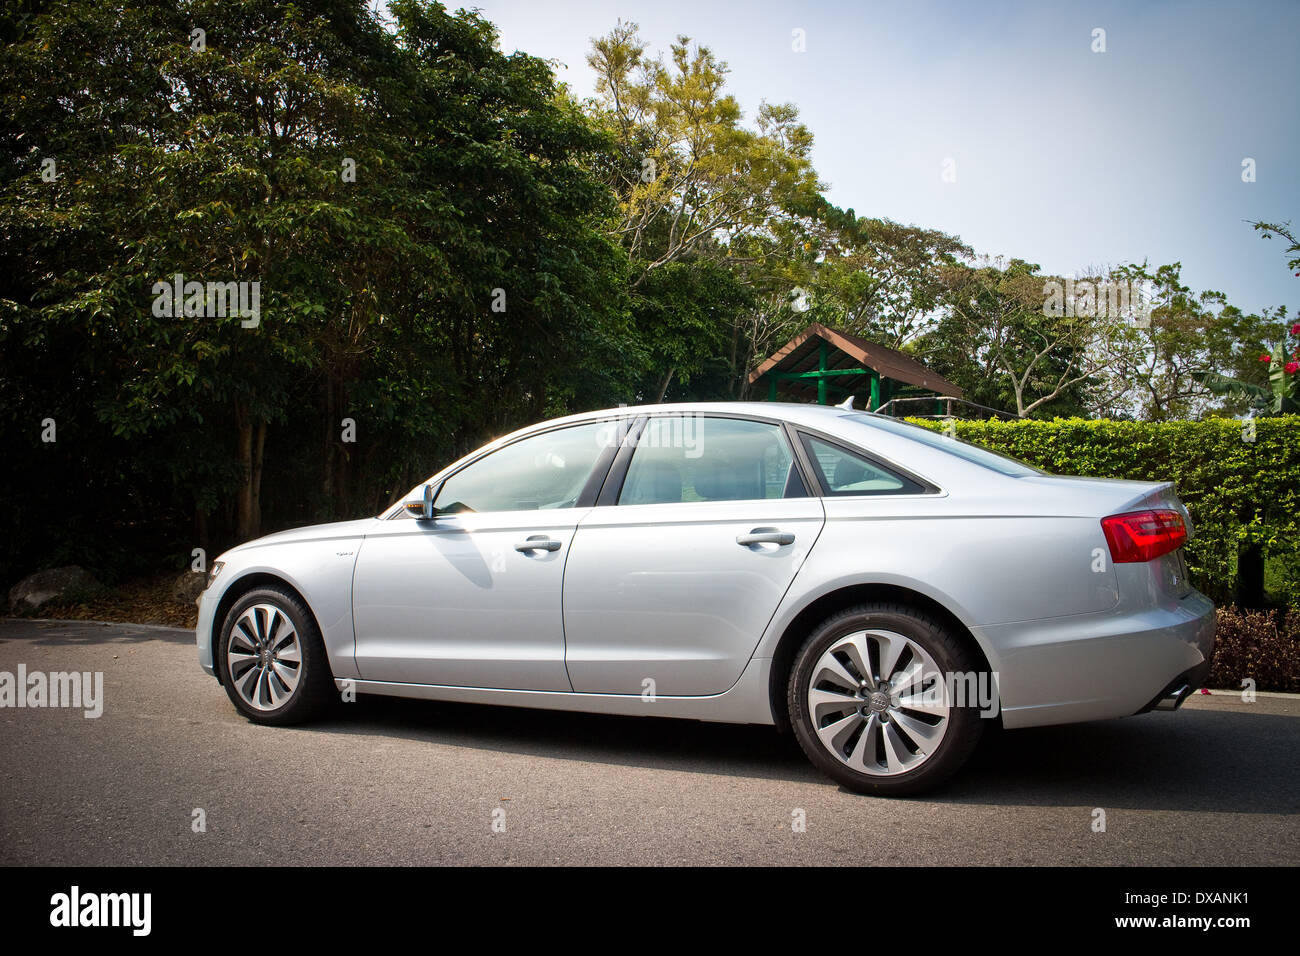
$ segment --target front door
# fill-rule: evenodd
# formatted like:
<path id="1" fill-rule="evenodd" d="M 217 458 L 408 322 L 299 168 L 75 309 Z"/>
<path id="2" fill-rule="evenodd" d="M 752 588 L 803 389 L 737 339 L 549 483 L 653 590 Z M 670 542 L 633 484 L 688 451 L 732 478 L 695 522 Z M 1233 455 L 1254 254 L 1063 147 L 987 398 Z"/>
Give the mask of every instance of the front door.
<path id="1" fill-rule="evenodd" d="M 609 423 L 599 422 L 565 427 L 526 437 L 474 460 L 447 479 L 434 503 L 440 514 L 432 521 L 397 517 L 362 542 L 354 576 L 353 597 L 357 667 L 362 680 L 475 687 L 559 691 L 572 689 L 565 671 L 561 586 L 576 525 L 591 509 L 578 506 L 594 469 L 607 467 L 612 437 Z"/>

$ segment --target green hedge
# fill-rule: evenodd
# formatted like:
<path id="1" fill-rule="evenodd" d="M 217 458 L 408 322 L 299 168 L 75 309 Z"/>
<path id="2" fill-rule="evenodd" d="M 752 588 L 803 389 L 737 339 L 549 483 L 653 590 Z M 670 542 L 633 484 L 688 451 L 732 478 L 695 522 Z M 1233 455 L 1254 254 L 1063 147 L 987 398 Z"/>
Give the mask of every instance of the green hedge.
<path id="1" fill-rule="evenodd" d="M 1191 515 L 1195 533 L 1185 552 L 1196 586 L 1220 603 L 1233 599 L 1238 551 L 1243 542 L 1258 542 L 1273 569 L 1283 569 L 1279 595 L 1293 605 L 1300 603 L 1300 589 L 1292 572 L 1300 546 L 1300 415 L 1255 419 L 1251 436 L 1248 425 L 1231 419 L 1158 423 L 1073 419 L 1046 421 L 955 421 L 957 437 L 1059 474 L 1173 482 Z M 912 419 L 914 423 L 941 430 L 944 423 Z"/>

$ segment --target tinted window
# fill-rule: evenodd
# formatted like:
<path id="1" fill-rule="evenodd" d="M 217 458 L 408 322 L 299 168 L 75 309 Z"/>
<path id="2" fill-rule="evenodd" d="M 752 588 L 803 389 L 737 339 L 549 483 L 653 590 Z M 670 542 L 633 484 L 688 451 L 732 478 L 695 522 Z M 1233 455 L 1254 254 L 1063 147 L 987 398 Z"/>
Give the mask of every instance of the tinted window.
<path id="1" fill-rule="evenodd" d="M 623 505 L 779 498 L 786 495 L 794 459 L 783 431 L 778 425 L 742 420 L 685 415 L 651 418 L 638 441 L 618 502 Z"/>
<path id="2" fill-rule="evenodd" d="M 842 446 L 805 434 L 803 439 L 821 483 L 830 495 L 914 494 L 926 491 L 917 482 L 888 470 L 865 457 Z"/>
<path id="3" fill-rule="evenodd" d="M 517 441 L 472 463 L 446 480 L 434 504 L 441 511 L 493 512 L 569 508 L 574 507 L 600 454 L 609 443 L 619 439 L 613 423 L 600 422 L 563 428 Z"/>
<path id="4" fill-rule="evenodd" d="M 1046 474 L 1039 469 L 1013 458 L 992 452 L 979 446 L 919 426 L 882 416 L 859 413 L 849 413 L 845 416 L 862 421 L 873 427 L 897 434 L 909 439 L 946 452 L 967 461 L 996 471 L 1002 474 L 1015 477 Z"/>

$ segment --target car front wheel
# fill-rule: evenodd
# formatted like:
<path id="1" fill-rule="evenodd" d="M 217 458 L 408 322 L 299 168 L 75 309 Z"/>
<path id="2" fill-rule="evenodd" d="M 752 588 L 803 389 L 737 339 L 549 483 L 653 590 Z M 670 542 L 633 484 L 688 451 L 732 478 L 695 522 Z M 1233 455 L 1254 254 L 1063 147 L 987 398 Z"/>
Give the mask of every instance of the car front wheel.
<path id="1" fill-rule="evenodd" d="M 890 604 L 854 606 L 831 617 L 812 632 L 796 656 L 788 687 L 788 706 L 794 732 L 803 750 L 818 768 L 849 789 L 869 794 L 900 796 L 931 789 L 951 777 L 970 756 L 986 723 L 980 714 L 989 703 L 965 691 L 992 686 L 969 647 L 941 623 L 911 608 Z"/>
<path id="2" fill-rule="evenodd" d="M 320 713 L 333 697 L 334 685 L 319 628 L 307 607 L 293 594 L 278 587 L 262 587 L 243 595 L 231 608 L 224 621 L 219 647 L 223 684 L 232 702 L 243 715 L 257 723 L 282 725 L 302 722 Z"/>

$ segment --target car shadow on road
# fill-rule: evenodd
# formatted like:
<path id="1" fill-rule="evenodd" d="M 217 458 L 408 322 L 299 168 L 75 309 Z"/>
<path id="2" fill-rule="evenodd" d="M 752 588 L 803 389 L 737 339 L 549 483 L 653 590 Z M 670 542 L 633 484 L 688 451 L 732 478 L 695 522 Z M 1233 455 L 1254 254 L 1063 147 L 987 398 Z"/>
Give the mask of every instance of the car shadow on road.
<path id="1" fill-rule="evenodd" d="M 1109 808 L 1293 814 L 1300 811 L 1300 717 L 1186 709 L 1178 714 L 1150 714 L 1121 720 L 988 733 L 968 765 L 946 787 L 917 799 L 936 803 L 1032 806 L 1096 806 Z M 314 728 L 322 732 L 392 737 L 549 758 L 835 786 L 808 763 L 793 737 L 770 728 L 661 718 L 627 717 L 363 696 L 333 719 Z"/>
<path id="2" fill-rule="evenodd" d="M 944 790 L 938 799 L 951 803 L 1048 806 L 1052 805 L 1157 810 L 1276 814 L 1300 814 L 1300 717 L 1258 713 L 1197 710 L 1174 714 L 1154 713 L 1117 720 L 989 733 L 967 767 Z"/>
<path id="3" fill-rule="evenodd" d="M 551 758 L 617 765 L 795 781 L 823 780 L 804 758 L 793 738 L 769 727 L 704 722 L 670 718 L 619 716 L 362 695 L 354 704 L 345 705 L 329 723 L 309 727 L 330 732 L 427 741 L 438 744 Z"/>

